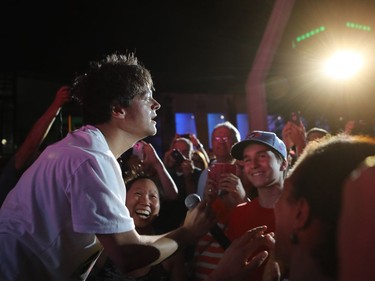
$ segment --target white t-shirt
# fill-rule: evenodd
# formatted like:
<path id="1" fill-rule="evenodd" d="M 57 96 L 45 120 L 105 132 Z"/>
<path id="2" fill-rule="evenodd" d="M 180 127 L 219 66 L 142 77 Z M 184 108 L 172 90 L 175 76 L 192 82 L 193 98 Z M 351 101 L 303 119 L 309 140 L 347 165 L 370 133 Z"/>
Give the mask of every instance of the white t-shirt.
<path id="1" fill-rule="evenodd" d="M 134 223 L 125 205 L 126 190 L 122 177 L 120 166 L 108 146 L 103 135 L 97 128 L 88 125 L 68 134 L 64 139 L 48 147 L 44 151 L 34 163 L 23 175 L 16 186 L 8 195 L 0 211 L 0 243 L 5 249 L 1 249 L 0 258 L 0 273 L 9 276 L 18 270 L 27 271 L 26 267 L 16 269 L 20 266 L 19 260 L 26 257 L 16 255 L 12 246 L 17 239 L 18 247 L 23 247 L 25 252 L 29 252 L 38 257 L 55 280 L 84 280 L 102 248 L 94 233 L 116 233 L 129 231 L 134 229 Z M 35 276 L 29 276 L 31 280 L 42 280 Z M 7 237 L 13 241 L 7 244 Z M 30 272 L 36 272 L 34 267 Z"/>

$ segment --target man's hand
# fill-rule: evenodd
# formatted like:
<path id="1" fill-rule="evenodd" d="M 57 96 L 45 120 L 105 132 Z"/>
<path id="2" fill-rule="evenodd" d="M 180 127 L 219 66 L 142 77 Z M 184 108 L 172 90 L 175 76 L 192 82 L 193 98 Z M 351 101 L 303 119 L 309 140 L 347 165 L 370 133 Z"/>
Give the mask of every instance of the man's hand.
<path id="1" fill-rule="evenodd" d="M 269 254 L 267 251 L 262 251 L 254 256 L 254 254 L 260 247 L 268 244 L 271 237 L 269 234 L 265 234 L 266 226 L 260 226 L 252 229 L 243 234 L 242 236 L 232 242 L 229 248 L 225 252 L 217 267 L 210 275 L 207 281 L 247 280 L 250 274 L 264 263 Z"/>
<path id="2" fill-rule="evenodd" d="M 294 146 L 296 147 L 297 153 L 299 155 L 301 154 L 306 145 L 306 135 L 305 128 L 303 124 L 297 125 L 291 122 L 287 122 L 282 131 L 282 137 L 287 149 L 289 149 Z"/>
<path id="3" fill-rule="evenodd" d="M 241 203 L 246 202 L 247 200 L 246 192 L 239 177 L 231 173 L 225 173 L 227 174 L 222 174 L 219 180 L 218 184 L 219 196 L 224 199 L 225 198 L 224 202 L 230 206 L 228 207 L 234 207 Z"/>
<path id="4" fill-rule="evenodd" d="M 183 224 L 183 227 L 188 230 L 191 235 L 194 242 L 204 235 L 214 226 L 217 221 L 210 204 L 207 201 L 203 200 L 197 206 L 192 209 L 188 210 L 188 211 Z"/>

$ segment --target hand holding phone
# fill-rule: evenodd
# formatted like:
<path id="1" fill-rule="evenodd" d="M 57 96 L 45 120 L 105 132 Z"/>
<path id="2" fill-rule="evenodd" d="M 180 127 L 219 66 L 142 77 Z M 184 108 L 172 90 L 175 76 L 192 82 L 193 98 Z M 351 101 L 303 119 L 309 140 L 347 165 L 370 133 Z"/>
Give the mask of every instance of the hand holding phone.
<path id="1" fill-rule="evenodd" d="M 235 164 L 223 163 L 215 163 L 209 168 L 208 172 L 208 176 L 209 178 L 214 180 L 217 182 L 219 182 L 221 175 L 222 174 L 228 173 L 232 173 L 236 175 L 236 169 L 237 169 Z"/>
<path id="2" fill-rule="evenodd" d="M 185 158 L 179 150 L 175 149 L 173 149 L 171 155 L 175 161 L 176 165 L 180 165 L 185 159 Z"/>
<path id="3" fill-rule="evenodd" d="M 213 180 L 218 184 L 220 180 L 222 174 L 226 174 L 231 173 L 235 175 L 236 175 L 236 172 L 237 168 L 235 164 L 225 163 L 215 163 L 209 168 L 208 173 L 208 178 Z M 220 196 L 224 194 L 224 191 L 220 189 L 218 191 L 218 195 Z"/>

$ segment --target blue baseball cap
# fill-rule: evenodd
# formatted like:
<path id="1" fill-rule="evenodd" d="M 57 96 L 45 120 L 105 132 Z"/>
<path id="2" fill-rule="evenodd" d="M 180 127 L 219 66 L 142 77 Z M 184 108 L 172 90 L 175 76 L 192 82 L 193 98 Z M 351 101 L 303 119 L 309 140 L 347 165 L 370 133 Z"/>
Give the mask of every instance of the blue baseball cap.
<path id="1" fill-rule="evenodd" d="M 275 133 L 271 132 L 255 130 L 248 133 L 248 134 L 244 140 L 237 143 L 232 146 L 231 150 L 231 154 L 234 158 L 239 160 L 243 160 L 243 154 L 244 150 L 249 144 L 254 143 L 258 143 L 263 144 L 271 148 L 280 155 L 283 159 L 287 160 L 287 152 L 286 147 L 284 143 Z"/>

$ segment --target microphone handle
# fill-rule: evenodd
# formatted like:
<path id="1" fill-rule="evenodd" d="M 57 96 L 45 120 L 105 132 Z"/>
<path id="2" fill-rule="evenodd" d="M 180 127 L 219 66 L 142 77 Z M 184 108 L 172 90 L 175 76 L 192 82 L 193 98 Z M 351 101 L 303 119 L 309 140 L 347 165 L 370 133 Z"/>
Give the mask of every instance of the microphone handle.
<path id="1" fill-rule="evenodd" d="M 231 243 L 231 242 L 220 227 L 216 224 L 208 231 L 224 250 L 228 248 Z M 195 207 L 201 200 L 199 195 L 194 193 L 188 195 L 185 199 L 185 206 L 189 209 L 191 209 Z"/>
<path id="2" fill-rule="evenodd" d="M 225 250 L 230 246 L 231 242 L 228 237 L 224 234 L 223 230 L 217 225 L 215 225 L 210 229 L 210 233 L 223 249 Z"/>

